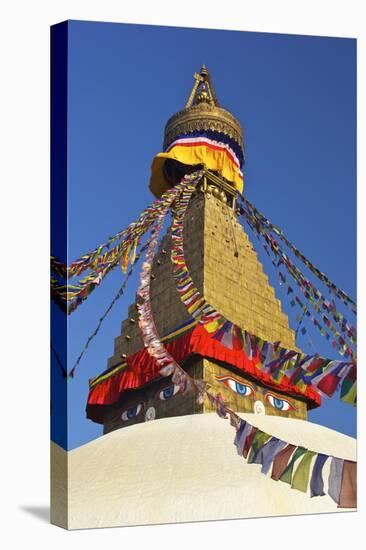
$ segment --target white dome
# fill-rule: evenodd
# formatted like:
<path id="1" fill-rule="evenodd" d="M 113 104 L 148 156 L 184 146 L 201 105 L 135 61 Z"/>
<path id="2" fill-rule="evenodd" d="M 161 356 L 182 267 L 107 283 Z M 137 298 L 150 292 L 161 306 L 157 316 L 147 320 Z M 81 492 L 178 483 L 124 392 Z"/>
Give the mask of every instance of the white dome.
<path id="1" fill-rule="evenodd" d="M 113 432 L 68 453 L 69 499 L 69 529 L 82 528 L 227 519 L 340 511 L 335 502 L 328 496 L 311 498 L 306 494 L 293 489 L 286 483 L 272 480 L 260 472 L 260 465 L 249 464 L 237 454 L 234 444 L 235 430 L 227 420 L 220 418 L 214 413 L 161 419 L 124 428 Z M 356 460 L 356 440 L 327 428 L 307 421 L 249 414 L 239 414 L 253 425 L 287 441 L 320 452 L 352 460 Z M 325 463 L 323 474 L 326 492 L 330 460 Z M 59 448 L 53 452 L 65 453 Z"/>

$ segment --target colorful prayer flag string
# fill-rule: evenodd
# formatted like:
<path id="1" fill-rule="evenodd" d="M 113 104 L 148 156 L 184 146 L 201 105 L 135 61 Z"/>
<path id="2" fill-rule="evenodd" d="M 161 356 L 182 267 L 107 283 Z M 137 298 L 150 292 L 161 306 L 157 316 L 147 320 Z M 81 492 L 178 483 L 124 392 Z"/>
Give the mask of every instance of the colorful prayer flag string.
<path id="1" fill-rule="evenodd" d="M 356 365 L 354 361 L 333 361 L 320 357 L 316 354 L 312 356 L 295 351 L 283 348 L 276 343 L 272 343 L 253 335 L 234 324 L 209 304 L 200 293 L 194 284 L 185 261 L 183 241 L 183 221 L 194 187 L 187 185 L 176 204 L 171 232 L 172 236 L 171 258 L 173 265 L 173 273 L 180 298 L 191 317 L 198 321 L 212 337 L 230 349 L 243 349 L 249 358 L 259 355 L 261 359 L 257 366 L 259 370 L 269 375 L 274 382 L 278 384 L 283 380 L 290 381 L 291 384 L 303 389 L 310 386 L 323 395 L 331 397 L 339 387 L 343 388 L 348 387 L 348 391 L 341 391 L 341 399 L 348 403 L 355 405 L 356 401 Z M 354 365 L 354 372 L 350 373 Z"/>
<path id="2" fill-rule="evenodd" d="M 59 306 L 64 311 L 71 315 L 90 295 L 96 287 L 100 285 L 106 275 L 112 271 L 117 265 L 121 263 L 122 272 L 126 273 L 128 264 L 132 265 L 135 261 L 137 248 L 143 235 L 147 232 L 156 219 L 161 210 L 170 204 L 173 191 L 169 189 L 163 194 L 161 198 L 156 200 L 141 213 L 137 221 L 132 223 L 124 230 L 112 237 L 105 243 L 71 263 L 69 269 L 64 263 L 52 256 L 51 261 L 51 270 L 58 276 L 67 280 L 67 284 L 61 283 L 54 279 L 51 280 L 51 297 Z M 78 281 L 72 284 L 68 283 L 70 279 L 80 276 L 86 269 L 89 273 Z"/>
<path id="3" fill-rule="evenodd" d="M 331 322 L 328 317 L 321 313 L 321 309 L 326 310 L 339 326 L 341 330 L 350 340 L 354 345 L 356 342 L 356 330 L 339 311 L 336 310 L 335 306 L 325 299 L 320 291 L 307 279 L 302 274 L 290 259 L 283 251 L 276 240 L 267 232 L 263 226 L 253 218 L 249 212 L 242 208 L 241 212 L 256 235 L 264 238 L 267 244 L 263 246 L 270 257 L 270 250 L 277 259 L 277 261 L 271 260 L 275 266 L 284 265 L 299 287 L 316 312 L 322 315 L 327 327 L 332 331 L 339 345 L 337 348 L 353 358 L 353 350 L 344 338 L 340 334 Z"/>
<path id="4" fill-rule="evenodd" d="M 91 342 L 97 335 L 105 319 L 108 315 L 114 306 L 117 301 L 123 296 L 125 289 L 129 279 L 132 274 L 135 263 L 138 261 L 141 255 L 146 249 L 149 245 L 150 239 L 140 250 L 139 254 L 136 254 L 135 260 L 127 274 L 123 283 L 117 292 L 111 303 L 100 318 L 96 327 L 92 333 L 88 338 L 73 367 L 70 372 L 68 376 L 71 378 L 73 378 L 82 358 L 85 353 Z"/>
<path id="5" fill-rule="evenodd" d="M 68 273 L 69 277 L 80 274 L 87 269 L 91 268 L 95 270 L 100 264 L 109 263 L 111 256 L 114 261 L 115 253 L 120 259 L 120 254 L 132 243 L 142 235 L 154 221 L 157 214 L 163 206 L 170 202 L 170 198 L 172 192 L 170 188 L 158 199 L 157 199 L 149 206 L 142 211 L 137 221 L 133 222 L 125 229 L 119 232 L 104 243 L 100 245 L 90 252 L 78 259 L 73 261 L 68 269 Z M 123 239 L 115 249 L 110 250 L 111 245 Z M 102 252 L 106 249 L 108 250 L 103 255 Z"/>
<path id="6" fill-rule="evenodd" d="M 245 204 L 251 215 L 251 219 L 255 221 L 258 225 L 264 226 L 276 234 L 311 271 L 328 287 L 330 291 L 346 305 L 352 305 L 352 310 L 356 315 L 357 311 L 356 302 L 346 294 L 343 290 L 339 289 L 336 285 L 296 248 L 286 237 L 280 229 L 279 229 L 259 212 L 257 208 L 245 197 L 241 197 L 241 201 Z"/>
<path id="7" fill-rule="evenodd" d="M 160 367 L 160 373 L 164 376 L 171 375 L 175 378 L 174 382 L 179 386 L 183 393 L 189 388 L 183 387 L 185 379 L 179 366 L 170 354 L 166 350 L 159 337 L 154 323 L 150 297 L 150 288 L 152 264 L 161 229 L 166 215 L 171 205 L 190 183 L 195 184 L 201 177 L 203 171 L 200 171 L 184 177 L 181 182 L 173 188 L 170 203 L 164 206 L 159 213 L 157 218 L 155 231 L 153 236 L 147 249 L 140 276 L 140 283 L 137 292 L 138 323 L 141 330 L 144 345 L 147 349 L 150 355 L 154 357 Z"/>
<path id="8" fill-rule="evenodd" d="M 322 469 L 326 460 L 330 457 L 278 439 L 243 420 L 233 411 L 227 407 L 221 394 L 213 395 L 208 389 L 207 383 L 203 380 L 196 381 L 186 373 L 165 348 L 157 333 L 153 317 L 150 294 L 151 271 L 156 247 L 166 212 L 162 211 L 159 216 L 155 233 L 148 247 L 140 278 L 138 297 L 139 324 L 145 348 L 161 367 L 159 371 L 162 376 L 170 376 L 173 383 L 179 386 L 179 393 L 195 392 L 197 401 L 201 403 L 205 396 L 216 408 L 217 414 L 222 418 L 230 417 L 230 424 L 236 428 L 235 444 L 239 453 L 250 463 L 261 464 L 263 473 L 268 473 L 272 467 L 271 478 L 290 484 L 292 488 L 306 493 L 310 483 L 312 497 L 324 495 L 323 486 Z M 333 469 L 329 477 L 328 494 L 335 500 L 339 507 L 356 507 L 356 463 L 333 457 L 332 468 L 335 463 L 341 476 L 334 474 Z M 182 183 L 183 189 L 181 199 L 184 205 L 182 209 L 177 205 L 175 217 L 179 220 L 183 219 L 186 206 L 193 191 L 185 178 Z M 178 266 L 185 266 L 183 251 L 175 250 L 172 256 Z M 195 293 L 184 284 L 180 288 L 191 301 Z M 175 236 L 179 238 L 179 227 L 174 226 Z M 193 310 L 202 320 L 202 315 L 197 313 L 199 306 Z"/>
<path id="9" fill-rule="evenodd" d="M 229 415 L 231 425 L 235 427 L 236 431 L 234 442 L 238 454 L 246 460 L 248 464 L 256 464 L 261 465 L 261 472 L 266 475 L 270 473 L 271 479 L 289 484 L 291 488 L 306 493 L 310 492 L 310 497 L 325 496 L 324 487 L 323 469 L 326 462 L 331 460 L 330 473 L 328 479 L 328 494 L 337 504 L 339 508 L 357 508 L 356 480 L 357 468 L 356 462 L 316 452 L 300 446 L 294 445 L 262 431 L 248 422 L 242 419 L 233 411 L 224 405 L 221 400 L 216 400 L 217 412 L 220 417 L 224 418 Z"/>

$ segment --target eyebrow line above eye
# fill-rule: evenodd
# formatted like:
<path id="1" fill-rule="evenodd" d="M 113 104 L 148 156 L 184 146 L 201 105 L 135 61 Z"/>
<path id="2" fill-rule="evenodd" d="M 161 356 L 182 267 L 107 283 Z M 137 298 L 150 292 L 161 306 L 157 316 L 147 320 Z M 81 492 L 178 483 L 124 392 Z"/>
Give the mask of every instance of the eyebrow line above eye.
<path id="1" fill-rule="evenodd" d="M 231 375 L 226 375 L 222 376 L 215 376 L 215 379 L 218 381 L 222 382 L 228 379 L 229 379 L 233 380 L 241 385 L 246 385 L 250 387 L 255 391 L 259 388 L 258 387 L 250 382 L 246 380 L 241 380 Z"/>

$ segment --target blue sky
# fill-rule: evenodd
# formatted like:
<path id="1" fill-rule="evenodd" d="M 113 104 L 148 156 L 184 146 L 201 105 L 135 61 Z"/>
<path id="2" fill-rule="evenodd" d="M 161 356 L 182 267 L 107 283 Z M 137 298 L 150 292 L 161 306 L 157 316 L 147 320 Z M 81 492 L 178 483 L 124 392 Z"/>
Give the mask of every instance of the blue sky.
<path id="1" fill-rule="evenodd" d="M 69 26 L 69 69 L 68 110 L 69 262 L 91 249 L 128 225 L 153 198 L 148 189 L 150 163 L 155 154 L 161 150 L 165 123 L 172 114 L 183 107 L 193 83 L 193 74 L 204 62 L 211 73 L 217 96 L 222 106 L 233 112 L 243 125 L 246 154 L 245 173 L 245 195 L 272 221 L 282 229 L 291 241 L 340 287 L 355 298 L 356 290 L 356 41 L 351 39 L 296 36 L 273 34 L 70 21 Z M 85 406 L 88 392 L 88 379 L 104 370 L 129 304 L 133 302 L 138 276 L 137 268 L 125 296 L 117 304 L 88 350 L 68 388 L 68 449 L 74 448 L 101 435 L 101 427 L 85 419 Z M 69 319 L 69 367 L 73 364 L 87 339 L 122 282 L 122 272 L 117 268 L 77 311 Z M 309 419 L 354 436 L 356 432 L 355 410 L 335 397 L 310 414 Z M 292 308 L 258 242 L 252 240 L 293 328 L 298 310 Z M 311 339 L 300 337 L 297 344 L 305 351 L 312 352 L 312 345 L 323 356 L 338 358 L 334 349 L 310 325 L 306 325 Z"/>

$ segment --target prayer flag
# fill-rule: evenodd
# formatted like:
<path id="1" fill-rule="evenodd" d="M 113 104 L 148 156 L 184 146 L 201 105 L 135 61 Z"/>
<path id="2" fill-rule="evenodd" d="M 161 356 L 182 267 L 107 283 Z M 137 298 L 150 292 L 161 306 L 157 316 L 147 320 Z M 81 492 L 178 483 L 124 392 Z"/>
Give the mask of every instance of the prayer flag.
<path id="1" fill-rule="evenodd" d="M 297 447 L 294 445 L 289 444 L 277 454 L 274 460 L 273 465 L 271 479 L 278 481 L 285 470 L 292 454 Z"/>
<path id="2" fill-rule="evenodd" d="M 308 485 L 309 479 L 310 470 L 311 462 L 313 458 L 316 453 L 312 451 L 307 451 L 304 455 L 295 472 L 292 480 L 291 487 L 306 493 Z"/>
<path id="3" fill-rule="evenodd" d="M 320 496 L 325 496 L 324 489 L 324 484 L 322 474 L 323 467 L 326 461 L 329 457 L 323 454 L 318 454 L 315 461 L 310 482 L 311 497 Z"/>
<path id="4" fill-rule="evenodd" d="M 308 450 L 304 448 L 300 446 L 301 447 L 297 447 L 289 463 L 281 475 L 280 478 L 281 481 L 291 484 L 294 465 L 297 459 L 301 457 Z"/>
<path id="5" fill-rule="evenodd" d="M 333 457 L 332 459 L 330 471 L 328 481 L 328 494 L 338 505 L 339 501 L 339 497 L 341 488 L 342 475 L 343 467 L 344 460 L 339 458 Z"/>
<path id="6" fill-rule="evenodd" d="M 339 499 L 338 508 L 357 508 L 357 484 L 356 480 L 357 472 L 357 466 L 355 462 L 351 461 L 345 460 L 343 466 L 342 478 Z"/>

